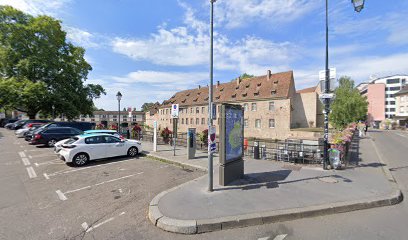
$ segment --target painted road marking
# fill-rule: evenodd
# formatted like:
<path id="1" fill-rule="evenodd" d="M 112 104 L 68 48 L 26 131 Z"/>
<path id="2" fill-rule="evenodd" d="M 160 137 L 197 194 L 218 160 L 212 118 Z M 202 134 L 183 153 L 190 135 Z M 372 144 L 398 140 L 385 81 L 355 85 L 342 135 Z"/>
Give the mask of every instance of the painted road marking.
<path id="1" fill-rule="evenodd" d="M 43 175 L 48 181 L 49 178 L 47 174 L 45 172 Z"/>
<path id="2" fill-rule="evenodd" d="M 27 167 L 26 169 L 30 178 L 36 178 L 37 176 L 37 175 L 34 170 L 33 167 Z"/>
<path id="3" fill-rule="evenodd" d="M 82 190 L 91 188 L 97 186 L 112 182 L 128 178 L 133 177 L 133 176 L 143 174 L 143 172 L 141 172 L 134 174 L 125 176 L 123 177 L 118 178 L 109 180 L 108 181 L 104 181 L 93 185 L 89 185 L 84 187 L 72 190 L 67 191 L 63 194 L 73 193 L 74 192 L 80 191 Z"/>
<path id="4" fill-rule="evenodd" d="M 116 217 L 112 217 L 108 219 L 107 219 L 104 221 L 100 223 L 94 225 L 93 224 L 90 228 L 86 222 L 85 222 L 81 224 L 82 228 L 87 232 L 89 232 L 101 226 L 102 225 L 114 220 L 115 218 Z M 125 214 L 125 212 L 123 212 L 118 215 L 121 216 Z"/>
<path id="5" fill-rule="evenodd" d="M 278 235 L 272 240 L 284 240 L 286 238 L 287 234 L 280 234 L 282 235 Z M 265 237 L 261 238 L 258 238 L 258 240 L 269 240 L 272 238 L 270 237 Z"/>
<path id="6" fill-rule="evenodd" d="M 53 176 L 65 174 L 74 172 L 79 171 L 88 170 L 86 169 L 91 169 L 99 167 L 107 166 L 111 165 L 125 162 L 129 161 L 133 161 L 135 159 L 127 159 L 129 160 L 124 160 L 120 161 L 112 162 L 104 164 L 97 165 L 86 167 L 78 168 L 70 170 L 65 170 L 59 171 L 52 173 L 48 174 L 49 177 L 53 177 Z"/>
<path id="7" fill-rule="evenodd" d="M 22 159 L 24 165 L 26 166 L 30 165 L 29 159 L 24 157 Z"/>
<path id="8" fill-rule="evenodd" d="M 286 238 L 287 234 L 282 234 L 277 236 L 273 239 L 276 240 L 282 240 Z"/>
<path id="9" fill-rule="evenodd" d="M 21 158 L 26 157 L 25 153 L 22 151 L 17 154 L 19 154 Z"/>
<path id="10" fill-rule="evenodd" d="M 65 193 L 63 193 L 59 190 L 56 191 L 56 192 L 60 200 L 64 201 L 67 200 L 66 196 L 63 194 Z"/>
<path id="11" fill-rule="evenodd" d="M 60 161 L 62 160 L 56 159 L 54 160 L 48 161 L 40 163 L 35 163 L 33 164 L 37 167 L 44 165 L 59 164 L 65 164 L 65 162 Z"/>
<path id="12" fill-rule="evenodd" d="M 408 136 L 406 136 L 402 134 L 398 133 L 394 133 L 402 137 L 407 138 L 408 138 Z"/>
<path id="13" fill-rule="evenodd" d="M 30 155 L 28 155 L 28 158 L 32 159 L 32 156 Z"/>

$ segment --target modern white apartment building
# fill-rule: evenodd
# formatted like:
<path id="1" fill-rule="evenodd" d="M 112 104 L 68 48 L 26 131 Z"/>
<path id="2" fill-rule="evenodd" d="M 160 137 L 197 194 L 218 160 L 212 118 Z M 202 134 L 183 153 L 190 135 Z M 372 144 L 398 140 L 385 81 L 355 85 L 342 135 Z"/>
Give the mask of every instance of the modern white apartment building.
<path id="1" fill-rule="evenodd" d="M 391 76 L 374 79 L 366 83 L 363 83 L 358 86 L 357 87 L 362 95 L 366 95 L 369 102 L 368 117 L 370 122 L 370 116 L 378 116 L 379 113 L 386 119 L 394 118 L 396 114 L 396 103 L 395 94 L 401 90 L 403 86 L 407 83 L 408 75 L 393 75 Z M 375 117 L 371 121 L 380 121 L 384 119 L 374 119 Z M 385 102 L 383 103 L 379 103 L 378 100 Z"/>

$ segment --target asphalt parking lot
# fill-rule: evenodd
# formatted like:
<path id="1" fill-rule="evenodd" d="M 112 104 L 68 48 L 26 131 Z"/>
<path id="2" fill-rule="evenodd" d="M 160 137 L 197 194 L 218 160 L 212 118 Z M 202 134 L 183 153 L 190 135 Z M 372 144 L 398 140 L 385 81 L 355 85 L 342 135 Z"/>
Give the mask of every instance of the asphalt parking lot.
<path id="1" fill-rule="evenodd" d="M 168 233 L 154 227 L 147 218 L 147 207 L 152 198 L 160 192 L 185 182 L 201 176 L 203 172 L 193 172 L 146 157 L 142 155 L 135 158 L 121 157 L 91 163 L 84 167 L 76 167 L 68 166 L 54 154 L 51 148 L 47 148 L 28 145 L 24 139 L 17 139 L 12 131 L 0 129 L 0 192 L 0 239 L 170 239 L 188 237 Z"/>

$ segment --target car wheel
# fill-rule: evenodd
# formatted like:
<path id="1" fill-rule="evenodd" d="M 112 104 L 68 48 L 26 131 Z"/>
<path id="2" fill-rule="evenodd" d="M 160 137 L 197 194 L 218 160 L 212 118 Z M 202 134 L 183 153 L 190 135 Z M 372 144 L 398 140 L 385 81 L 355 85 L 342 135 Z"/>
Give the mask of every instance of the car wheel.
<path id="1" fill-rule="evenodd" d="M 138 149 L 136 147 L 133 147 L 129 148 L 128 152 L 128 156 L 132 157 L 136 157 L 134 156 L 138 155 Z"/>
<path id="2" fill-rule="evenodd" d="M 54 139 L 52 139 L 48 141 L 47 144 L 49 147 L 54 147 L 54 146 L 57 141 Z"/>
<path id="3" fill-rule="evenodd" d="M 73 162 L 75 166 L 82 166 L 86 164 L 89 160 L 89 156 L 85 153 L 79 153 L 75 155 L 73 159 Z"/>

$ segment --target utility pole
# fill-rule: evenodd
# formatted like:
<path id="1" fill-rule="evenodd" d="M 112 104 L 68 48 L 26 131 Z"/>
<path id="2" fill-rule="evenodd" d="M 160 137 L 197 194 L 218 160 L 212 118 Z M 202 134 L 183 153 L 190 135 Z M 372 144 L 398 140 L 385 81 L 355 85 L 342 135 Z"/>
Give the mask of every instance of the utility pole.
<path id="1" fill-rule="evenodd" d="M 210 14 L 210 79 L 209 90 L 208 111 L 208 132 L 210 132 L 210 128 L 212 127 L 213 123 L 213 115 L 212 117 L 213 109 L 213 103 L 212 105 L 213 99 L 213 11 L 213 6 L 216 1 L 217 0 L 210 0 L 211 5 Z M 208 191 L 211 192 L 213 191 L 213 155 L 212 151 L 208 148 Z"/>

